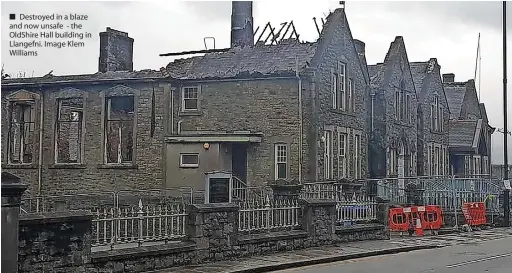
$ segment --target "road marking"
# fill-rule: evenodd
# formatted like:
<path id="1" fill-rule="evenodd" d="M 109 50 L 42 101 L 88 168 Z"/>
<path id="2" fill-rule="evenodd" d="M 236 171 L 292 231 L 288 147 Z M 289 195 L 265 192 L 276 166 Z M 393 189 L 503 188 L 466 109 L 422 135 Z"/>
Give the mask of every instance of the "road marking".
<path id="1" fill-rule="evenodd" d="M 512 256 L 512 252 L 510 253 L 509 253 L 493 256 L 488 257 L 470 261 L 465 262 L 451 265 L 446 266 L 447 268 L 451 268 L 458 267 L 466 265 L 480 262 L 485 261 L 501 258 L 509 256 Z"/>

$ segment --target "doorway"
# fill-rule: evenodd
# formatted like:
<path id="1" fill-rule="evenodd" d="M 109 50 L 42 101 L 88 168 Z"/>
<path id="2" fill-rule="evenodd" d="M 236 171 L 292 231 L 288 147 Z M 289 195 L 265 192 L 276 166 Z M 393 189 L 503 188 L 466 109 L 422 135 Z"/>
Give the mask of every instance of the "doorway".
<path id="1" fill-rule="evenodd" d="M 247 144 L 241 143 L 233 143 L 232 146 L 232 174 L 242 181 L 247 184 Z"/>

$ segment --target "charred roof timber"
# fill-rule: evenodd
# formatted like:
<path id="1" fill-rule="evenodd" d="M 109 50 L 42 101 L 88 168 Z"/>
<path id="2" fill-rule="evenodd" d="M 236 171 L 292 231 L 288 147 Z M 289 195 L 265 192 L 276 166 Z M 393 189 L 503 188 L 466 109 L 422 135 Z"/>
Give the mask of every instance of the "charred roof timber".
<path id="1" fill-rule="evenodd" d="M 267 44 L 267 43 L 270 38 L 270 45 L 278 45 L 281 41 L 289 39 L 295 39 L 298 41 L 300 36 L 297 32 L 295 27 L 293 21 L 281 23 L 281 27 L 277 33 L 275 32 L 276 28 L 275 28 L 268 22 L 263 29 L 258 38 L 256 44 L 257 45 Z M 267 32 L 268 32 L 267 36 L 266 36 L 265 40 L 261 40 Z M 290 35 L 286 39 L 286 35 L 290 32 Z M 257 30 L 260 28 L 258 26 Z"/>

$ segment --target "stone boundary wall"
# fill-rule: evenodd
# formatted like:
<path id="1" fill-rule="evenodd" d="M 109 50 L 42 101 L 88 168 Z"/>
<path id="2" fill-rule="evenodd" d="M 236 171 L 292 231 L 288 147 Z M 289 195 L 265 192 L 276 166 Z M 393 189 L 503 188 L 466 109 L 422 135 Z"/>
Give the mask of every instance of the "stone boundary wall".
<path id="1" fill-rule="evenodd" d="M 86 212 L 58 212 L 41 215 L 24 215 L 20 221 L 20 239 L 18 268 L 20 273 L 25 272 L 86 272 L 90 273 L 111 272 L 143 272 L 183 265 L 198 264 L 213 261 L 229 260 L 236 258 L 325 245 L 336 245 L 346 242 L 361 240 L 389 239 L 389 230 L 386 218 L 379 217 L 378 223 L 340 227 L 336 225 L 335 202 L 328 200 L 300 200 L 302 211 L 300 229 L 249 235 L 238 234 L 238 204 L 194 204 L 188 206 L 187 231 L 188 237 L 181 242 L 152 246 L 146 246 L 105 251 L 91 252 L 91 226 L 92 216 Z M 380 215 L 388 215 L 380 209 L 387 210 L 390 204 L 382 201 L 379 207 Z"/>

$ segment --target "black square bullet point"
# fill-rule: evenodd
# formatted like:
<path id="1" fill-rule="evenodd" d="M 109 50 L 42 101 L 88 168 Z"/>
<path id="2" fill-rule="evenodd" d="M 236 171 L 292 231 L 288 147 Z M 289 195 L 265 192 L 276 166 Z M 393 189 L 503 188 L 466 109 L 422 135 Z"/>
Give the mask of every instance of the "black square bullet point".
<path id="1" fill-rule="evenodd" d="M 10 20 L 15 20 L 16 19 L 16 15 L 14 14 L 10 14 L 9 16 Z"/>

